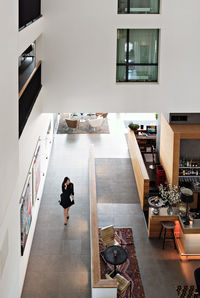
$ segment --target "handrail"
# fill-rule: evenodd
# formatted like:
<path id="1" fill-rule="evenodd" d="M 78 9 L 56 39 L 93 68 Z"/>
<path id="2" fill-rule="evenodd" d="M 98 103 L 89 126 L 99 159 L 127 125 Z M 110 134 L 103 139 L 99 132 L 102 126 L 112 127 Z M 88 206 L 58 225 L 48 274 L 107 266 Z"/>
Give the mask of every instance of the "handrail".
<path id="1" fill-rule="evenodd" d="M 91 252 L 91 278 L 92 288 L 117 288 L 117 284 L 116 280 L 113 280 L 101 279 L 100 266 L 99 242 L 98 225 L 97 205 L 96 192 L 96 179 L 95 166 L 94 149 L 94 145 L 90 145 L 89 160 L 89 186 L 90 208 L 90 230 Z"/>
<path id="2" fill-rule="evenodd" d="M 22 95 L 32 79 L 37 70 L 40 66 L 42 62 L 41 60 L 40 60 L 35 67 L 33 71 L 28 79 L 21 90 L 20 91 L 18 97 L 18 99 L 20 99 Z"/>

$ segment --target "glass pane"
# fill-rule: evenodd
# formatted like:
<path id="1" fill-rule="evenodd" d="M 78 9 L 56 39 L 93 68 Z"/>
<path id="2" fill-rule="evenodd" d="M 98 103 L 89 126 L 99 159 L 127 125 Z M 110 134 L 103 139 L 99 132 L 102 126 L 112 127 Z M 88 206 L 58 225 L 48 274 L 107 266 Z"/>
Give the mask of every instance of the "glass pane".
<path id="1" fill-rule="evenodd" d="M 128 71 L 128 80 L 130 81 L 134 81 L 147 82 L 145 81 L 152 82 L 157 82 L 158 78 L 158 67 L 156 66 L 129 66 Z"/>
<path id="2" fill-rule="evenodd" d="M 126 81 L 126 66 L 117 66 L 117 73 L 116 78 L 117 76 L 116 80 L 117 82 L 121 82 Z"/>
<path id="3" fill-rule="evenodd" d="M 130 29 L 129 32 L 129 62 L 132 63 L 142 63 L 147 64 L 154 63 L 158 63 L 158 30 L 156 29 Z"/>
<path id="4" fill-rule="evenodd" d="M 118 13 L 121 14 L 127 13 L 128 9 L 127 10 L 128 0 L 118 0 Z"/>
<path id="5" fill-rule="evenodd" d="M 128 4 L 128 0 L 118 0 L 118 13 L 124 13 L 143 14 L 154 14 L 159 13 L 159 6 L 160 0 L 130 0 L 130 12 L 127 6 Z"/>
<path id="6" fill-rule="evenodd" d="M 126 46 L 127 30 L 125 29 L 118 29 L 117 34 L 117 63 L 125 63 L 126 61 Z"/>

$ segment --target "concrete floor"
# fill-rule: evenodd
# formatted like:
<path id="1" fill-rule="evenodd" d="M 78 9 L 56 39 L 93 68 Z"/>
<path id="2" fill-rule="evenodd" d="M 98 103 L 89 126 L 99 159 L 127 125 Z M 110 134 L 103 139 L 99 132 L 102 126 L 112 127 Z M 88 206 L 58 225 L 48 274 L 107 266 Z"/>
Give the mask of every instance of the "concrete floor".
<path id="1" fill-rule="evenodd" d="M 116 115 L 109 115 L 110 135 L 57 135 L 54 144 L 40 209 L 23 291 L 22 298 L 90 298 L 90 256 L 89 233 L 89 211 L 88 188 L 88 147 L 92 142 L 95 146 L 95 157 L 99 159 L 109 159 L 118 159 L 129 158 L 127 144 L 124 135 L 125 131 L 123 119 L 131 119 L 131 115 Z M 148 240 L 146 226 L 139 202 L 135 199 L 132 205 L 129 200 L 117 204 L 113 198 L 114 192 L 107 200 L 98 204 L 99 227 L 109 224 L 113 224 L 117 227 L 132 227 L 137 256 L 145 293 L 147 298 L 177 297 L 175 289 L 177 284 L 194 284 L 193 275 L 194 269 L 200 265 L 200 261 L 181 262 L 171 244 L 163 251 L 159 240 Z M 70 217 L 67 227 L 64 226 L 63 210 L 57 203 L 61 190 L 61 184 L 64 176 L 69 176 L 75 185 L 75 204 L 70 211 Z M 104 178 L 109 186 L 110 175 L 104 166 Z M 99 176 L 99 169 L 97 164 L 97 184 Z"/>

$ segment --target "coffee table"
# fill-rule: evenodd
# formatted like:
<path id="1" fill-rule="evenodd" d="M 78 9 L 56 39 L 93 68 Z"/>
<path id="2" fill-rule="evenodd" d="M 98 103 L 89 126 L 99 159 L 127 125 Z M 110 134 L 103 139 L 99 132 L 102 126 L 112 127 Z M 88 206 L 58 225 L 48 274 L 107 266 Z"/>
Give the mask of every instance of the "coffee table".
<path id="1" fill-rule="evenodd" d="M 114 265 L 114 271 L 111 277 L 113 277 L 118 273 L 122 273 L 118 271 L 117 270 L 117 265 L 121 265 L 122 264 L 127 260 L 128 256 L 127 252 L 126 251 L 123 247 L 115 245 L 114 246 L 110 246 L 105 249 L 104 252 L 104 257 L 107 262 L 113 265 Z"/>

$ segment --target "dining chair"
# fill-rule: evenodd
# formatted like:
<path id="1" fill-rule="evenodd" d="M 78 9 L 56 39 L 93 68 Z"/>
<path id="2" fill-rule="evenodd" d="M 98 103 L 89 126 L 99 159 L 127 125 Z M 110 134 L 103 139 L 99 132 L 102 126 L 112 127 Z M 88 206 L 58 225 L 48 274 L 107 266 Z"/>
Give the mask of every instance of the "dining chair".
<path id="1" fill-rule="evenodd" d="M 93 129 L 94 130 L 98 129 L 102 124 L 103 122 L 103 117 L 99 117 L 95 119 L 88 119 L 88 122 L 89 124 Z"/>
<path id="2" fill-rule="evenodd" d="M 96 116 L 103 116 L 101 117 L 106 118 L 108 114 L 109 113 L 96 113 Z"/>
<path id="3" fill-rule="evenodd" d="M 78 126 L 78 120 L 65 119 L 66 123 L 68 127 L 69 128 L 73 130 L 75 130 Z"/>
<path id="4" fill-rule="evenodd" d="M 112 279 L 110 280 L 115 279 L 117 282 L 117 291 L 119 296 L 123 295 L 123 294 L 128 288 L 129 286 L 130 288 L 130 298 L 131 296 L 131 281 L 127 280 L 125 277 L 118 273 L 112 278 L 113 271 L 108 274 L 105 274 L 106 279 Z"/>

